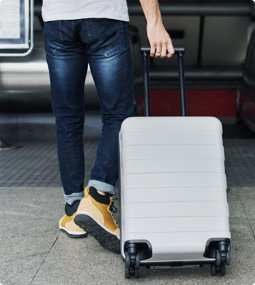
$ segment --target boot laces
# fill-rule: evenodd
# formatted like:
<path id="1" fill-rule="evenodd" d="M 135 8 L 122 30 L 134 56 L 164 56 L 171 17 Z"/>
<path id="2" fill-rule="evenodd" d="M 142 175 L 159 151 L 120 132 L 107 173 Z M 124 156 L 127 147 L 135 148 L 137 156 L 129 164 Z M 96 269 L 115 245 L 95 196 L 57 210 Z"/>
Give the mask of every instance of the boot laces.
<path id="1" fill-rule="evenodd" d="M 114 204 L 114 200 L 118 200 L 117 199 L 116 197 L 113 201 L 113 198 L 110 198 L 111 200 L 109 208 L 109 212 L 110 211 L 114 222 L 117 228 L 118 228 L 118 225 L 116 221 L 114 216 L 116 215 L 114 215 L 117 211 L 117 209 Z"/>
<path id="2" fill-rule="evenodd" d="M 112 213 L 116 213 L 117 211 L 117 209 L 114 204 L 114 202 L 112 199 L 109 209 Z"/>

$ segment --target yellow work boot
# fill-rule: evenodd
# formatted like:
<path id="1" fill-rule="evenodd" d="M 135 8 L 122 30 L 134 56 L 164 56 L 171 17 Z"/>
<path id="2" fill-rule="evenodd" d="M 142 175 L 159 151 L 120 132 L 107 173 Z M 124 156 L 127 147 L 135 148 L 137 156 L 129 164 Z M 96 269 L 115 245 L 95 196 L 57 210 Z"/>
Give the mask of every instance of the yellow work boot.
<path id="1" fill-rule="evenodd" d="M 88 233 L 93 235 L 99 242 L 103 247 L 111 251 L 118 253 L 120 252 L 120 231 L 118 226 L 112 214 L 113 202 L 111 197 L 109 196 L 100 195 L 95 188 L 91 187 L 89 188 L 85 188 L 84 197 L 81 201 L 79 206 L 77 210 L 76 216 L 74 220 L 76 224 L 85 229 Z"/>
<path id="2" fill-rule="evenodd" d="M 76 225 L 74 221 L 74 217 L 76 216 L 76 211 L 79 205 L 80 201 L 76 201 L 71 205 L 66 204 L 65 207 L 65 214 L 59 221 L 59 228 L 62 232 L 66 233 L 69 237 L 74 238 L 82 238 L 87 237 L 87 231 L 86 233 L 85 229 L 81 228 L 77 225 Z"/>

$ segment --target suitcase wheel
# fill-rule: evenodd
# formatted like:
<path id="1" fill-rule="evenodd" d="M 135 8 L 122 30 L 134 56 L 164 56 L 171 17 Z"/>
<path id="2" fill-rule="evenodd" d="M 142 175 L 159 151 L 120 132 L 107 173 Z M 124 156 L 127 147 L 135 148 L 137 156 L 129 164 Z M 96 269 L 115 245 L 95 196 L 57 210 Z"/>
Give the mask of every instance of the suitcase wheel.
<path id="1" fill-rule="evenodd" d="M 215 262 L 211 264 L 211 274 L 212 276 L 216 276 L 217 274 L 221 274 L 221 276 L 224 276 L 225 274 L 225 265 L 229 265 L 230 263 L 230 245 L 223 242 L 220 242 L 217 250 L 216 248 L 214 252 Z"/>
<path id="2" fill-rule="evenodd" d="M 125 259 L 125 278 L 128 279 L 133 277 L 138 278 L 139 278 L 140 259 L 140 257 L 139 252 L 136 252 L 136 250 L 128 250 L 130 251 L 126 252 Z"/>
<path id="3" fill-rule="evenodd" d="M 214 276 L 216 276 L 219 272 L 223 277 L 225 274 L 225 263 L 223 263 L 219 266 L 218 266 L 214 263 L 212 264 L 211 265 L 211 275 Z"/>

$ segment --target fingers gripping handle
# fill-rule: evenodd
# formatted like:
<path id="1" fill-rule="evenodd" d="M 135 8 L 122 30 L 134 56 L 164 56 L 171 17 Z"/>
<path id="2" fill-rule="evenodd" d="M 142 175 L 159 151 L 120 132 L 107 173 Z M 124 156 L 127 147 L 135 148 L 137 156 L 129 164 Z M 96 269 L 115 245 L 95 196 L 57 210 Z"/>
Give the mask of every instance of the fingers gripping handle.
<path id="1" fill-rule="evenodd" d="M 182 46 L 174 46 L 174 50 L 175 54 L 182 53 L 184 54 L 185 52 L 185 48 Z M 141 48 L 141 52 L 146 52 L 148 55 L 150 52 L 150 47 L 146 46 L 142 46 Z"/>
<path id="2" fill-rule="evenodd" d="M 181 113 L 182 117 L 187 115 L 186 104 L 185 83 L 184 70 L 184 64 L 183 57 L 185 52 L 185 48 L 182 46 L 175 46 L 174 48 L 175 54 L 179 55 L 178 56 L 179 76 L 180 102 L 181 100 Z M 143 67 L 144 75 L 144 98 L 145 112 L 145 116 L 149 116 L 150 115 L 150 111 L 149 82 L 149 60 L 150 48 L 148 47 L 142 47 L 141 50 L 143 57 L 143 61 L 144 69 Z"/>

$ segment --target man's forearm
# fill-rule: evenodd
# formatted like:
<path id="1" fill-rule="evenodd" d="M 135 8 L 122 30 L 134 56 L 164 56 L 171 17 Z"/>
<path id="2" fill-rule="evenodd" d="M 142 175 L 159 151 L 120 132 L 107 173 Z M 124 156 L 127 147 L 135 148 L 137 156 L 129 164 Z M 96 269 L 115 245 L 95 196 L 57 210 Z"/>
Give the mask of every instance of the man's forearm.
<path id="1" fill-rule="evenodd" d="M 149 54 L 153 57 L 163 57 L 167 56 L 170 57 L 174 52 L 172 43 L 171 39 L 164 26 L 163 23 L 158 0 L 140 0 L 141 5 L 147 21 L 147 34 L 151 49 Z"/>
<path id="2" fill-rule="evenodd" d="M 154 24 L 162 23 L 162 19 L 159 6 L 158 0 L 140 0 L 140 1 L 147 23 Z"/>

